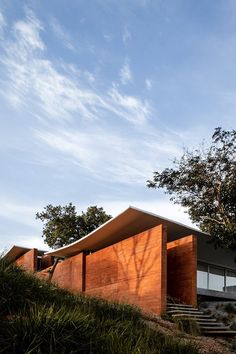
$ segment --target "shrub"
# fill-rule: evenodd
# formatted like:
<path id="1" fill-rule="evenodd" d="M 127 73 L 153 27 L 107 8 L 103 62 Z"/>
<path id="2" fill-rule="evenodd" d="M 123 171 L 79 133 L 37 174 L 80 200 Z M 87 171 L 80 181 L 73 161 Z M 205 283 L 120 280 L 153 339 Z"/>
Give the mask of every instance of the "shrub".
<path id="1" fill-rule="evenodd" d="M 179 318 L 175 317 L 174 320 L 174 321 L 177 325 L 178 329 L 189 334 L 194 335 L 192 336 L 197 336 L 201 334 L 200 328 L 196 320 L 189 318 L 183 318 L 185 317 Z"/>
<path id="2" fill-rule="evenodd" d="M 224 310 L 229 314 L 236 314 L 236 309 L 235 305 L 232 304 L 232 303 L 228 303 L 224 306 Z"/>

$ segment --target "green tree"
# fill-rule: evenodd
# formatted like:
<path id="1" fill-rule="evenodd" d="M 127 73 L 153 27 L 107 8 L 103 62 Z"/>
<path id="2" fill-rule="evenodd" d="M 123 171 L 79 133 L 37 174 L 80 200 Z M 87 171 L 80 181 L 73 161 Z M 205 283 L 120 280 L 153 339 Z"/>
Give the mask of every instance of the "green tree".
<path id="1" fill-rule="evenodd" d="M 83 237 L 100 226 L 111 218 L 111 216 L 107 214 L 102 207 L 92 206 L 88 207 L 86 212 L 82 212 L 81 216 L 76 213 L 76 207 L 70 203 L 68 205 L 62 206 L 61 205 L 55 206 L 51 205 L 47 205 L 42 212 L 36 214 L 36 219 L 40 219 L 44 223 L 43 230 L 43 234 L 44 242 L 49 246 L 55 249 L 69 244 Z"/>
<path id="2" fill-rule="evenodd" d="M 171 196 L 171 200 L 187 208 L 191 220 L 199 226 L 201 230 L 210 234 L 216 245 L 236 250 L 236 130 L 226 131 L 221 128 L 216 128 L 212 137 L 211 147 L 205 148 L 204 145 L 199 149 L 192 151 L 185 150 L 180 160 L 174 160 L 174 168 L 167 168 L 160 172 L 154 172 L 153 179 L 147 181 L 147 186 L 151 188 L 165 188 L 165 192 Z"/>

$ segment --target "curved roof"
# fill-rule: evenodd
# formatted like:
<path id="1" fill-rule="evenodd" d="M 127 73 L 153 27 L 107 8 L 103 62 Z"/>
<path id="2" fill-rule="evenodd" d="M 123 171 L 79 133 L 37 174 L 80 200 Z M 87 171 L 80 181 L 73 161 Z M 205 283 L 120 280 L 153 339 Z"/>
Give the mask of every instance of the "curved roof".
<path id="1" fill-rule="evenodd" d="M 81 239 L 71 244 L 46 253 L 49 255 L 61 257 L 70 257 L 82 251 L 95 251 L 103 248 L 122 240 L 161 224 L 166 225 L 168 230 L 168 241 L 192 234 L 199 235 L 205 234 L 196 229 L 176 222 L 146 211 L 131 206 L 115 217 L 114 217 Z"/>
<path id="2" fill-rule="evenodd" d="M 17 259 L 24 254 L 31 250 L 33 248 L 28 248 L 20 246 L 14 245 L 4 254 L 4 258 L 8 259 L 11 262 L 15 261 Z M 45 252 L 46 251 L 38 250 L 38 255 L 43 255 Z"/>

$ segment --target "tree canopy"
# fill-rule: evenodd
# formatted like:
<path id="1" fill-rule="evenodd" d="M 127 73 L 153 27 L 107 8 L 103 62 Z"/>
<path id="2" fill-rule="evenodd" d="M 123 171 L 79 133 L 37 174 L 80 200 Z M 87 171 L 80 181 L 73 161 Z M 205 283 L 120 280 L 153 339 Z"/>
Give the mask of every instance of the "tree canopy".
<path id="1" fill-rule="evenodd" d="M 180 160 L 174 159 L 174 168 L 167 168 L 160 172 L 154 172 L 153 179 L 147 181 L 147 186 L 151 188 L 164 188 L 166 193 L 171 196 L 171 200 L 180 205 L 187 208 L 191 220 L 199 226 L 201 230 L 210 234 L 216 245 L 236 250 L 236 130 L 227 131 L 220 128 L 216 128 L 212 137 L 212 141 L 210 147 L 206 148 L 204 145 L 200 148 L 192 151 L 185 150 Z"/>
<path id="2" fill-rule="evenodd" d="M 86 211 L 78 215 L 76 211 L 76 207 L 70 203 L 68 205 L 62 206 L 60 205 L 54 206 L 50 204 L 46 206 L 42 212 L 36 214 L 36 219 L 40 219 L 44 223 L 43 230 L 43 234 L 44 242 L 50 247 L 55 249 L 69 244 L 83 237 L 110 219 L 111 215 L 106 214 L 106 213 L 102 207 L 92 206 L 88 207 Z"/>

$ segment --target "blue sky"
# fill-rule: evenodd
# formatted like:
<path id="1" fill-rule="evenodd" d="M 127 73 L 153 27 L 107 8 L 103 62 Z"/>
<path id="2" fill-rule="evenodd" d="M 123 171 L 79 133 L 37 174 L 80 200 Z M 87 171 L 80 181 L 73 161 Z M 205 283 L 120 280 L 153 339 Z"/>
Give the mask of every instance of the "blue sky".
<path id="1" fill-rule="evenodd" d="M 202 140 L 209 141 L 215 127 L 221 126 L 227 129 L 235 128 L 236 99 L 236 2 L 228 0 L 193 1 L 189 0 L 103 0 L 85 1 L 75 0 L 25 1 L 1 0 L 0 5 L 0 156 L 1 160 L 0 183 L 0 250 L 6 249 L 14 243 L 44 248 L 41 236 L 42 226 L 35 218 L 35 213 L 49 203 L 58 204 L 74 203 L 80 212 L 90 205 L 103 206 L 107 212 L 115 215 L 130 204 L 182 222 L 189 223 L 187 216 L 179 206 L 173 206 L 162 191 L 148 190 L 145 181 L 152 177 L 152 172 L 170 166 L 173 159 L 181 155 L 184 147 L 198 147 Z"/>

